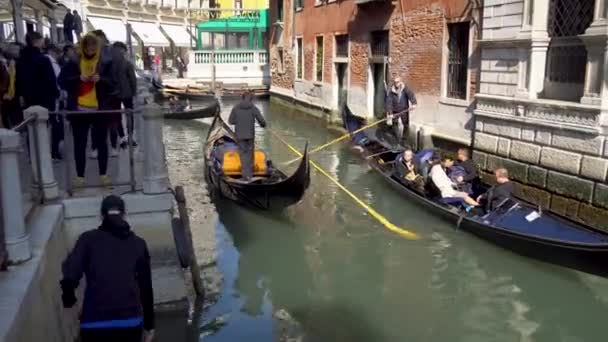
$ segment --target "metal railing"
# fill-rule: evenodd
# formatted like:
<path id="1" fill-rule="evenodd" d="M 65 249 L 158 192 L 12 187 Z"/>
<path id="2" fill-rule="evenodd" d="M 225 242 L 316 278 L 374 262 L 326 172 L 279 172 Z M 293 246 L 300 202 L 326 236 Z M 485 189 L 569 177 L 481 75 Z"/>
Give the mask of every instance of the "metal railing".
<path id="1" fill-rule="evenodd" d="M 31 182 L 36 183 L 37 194 L 36 199 L 40 204 L 44 203 L 42 176 L 41 159 L 40 151 L 36 148 L 29 148 L 30 143 L 26 141 L 23 145 L 25 152 L 21 155 L 20 162 L 21 166 L 26 166 L 23 164 L 30 164 L 34 163 L 35 167 L 36 177 L 32 177 L 29 181 L 25 180 L 20 172 L 21 179 L 22 189 L 23 192 L 28 194 Z M 34 146 L 38 146 L 38 136 L 35 132 L 35 124 L 38 118 L 34 115 L 27 118 L 19 124 L 11 129 L 21 134 L 25 134 L 32 137 Z M 21 168 L 21 171 L 27 170 L 27 168 Z M 25 158 L 26 163 L 24 160 L 24 156 L 29 156 L 29 158 Z"/>
<path id="2" fill-rule="evenodd" d="M 73 170 L 75 167 L 74 144 L 72 128 L 68 121 L 68 116 L 79 116 L 107 114 L 125 114 L 127 118 L 127 132 L 126 132 L 129 156 L 129 178 L 128 182 L 112 182 L 108 184 L 91 185 L 83 184 L 81 188 L 97 188 L 109 186 L 130 186 L 130 191 L 135 192 L 137 183 L 135 173 L 134 149 L 133 138 L 135 114 L 142 111 L 138 109 L 127 109 L 123 110 L 107 110 L 85 111 L 69 111 L 65 110 L 54 112 L 48 114 L 57 114 L 63 116 L 64 134 L 64 178 L 67 194 L 72 197 L 74 193 L 74 188 L 72 183 L 73 175 Z M 122 126 L 122 116 L 120 123 Z"/>

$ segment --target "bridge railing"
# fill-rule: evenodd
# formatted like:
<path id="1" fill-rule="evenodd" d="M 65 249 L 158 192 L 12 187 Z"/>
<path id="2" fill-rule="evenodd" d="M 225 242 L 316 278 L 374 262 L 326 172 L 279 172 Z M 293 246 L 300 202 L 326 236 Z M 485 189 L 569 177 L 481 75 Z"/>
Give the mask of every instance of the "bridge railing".
<path id="1" fill-rule="evenodd" d="M 269 56 L 266 50 L 199 50 L 190 52 L 188 68 L 188 77 L 205 81 L 211 80 L 214 74 L 217 81 L 228 83 L 240 83 L 245 82 L 251 85 L 256 85 L 269 84 L 270 79 Z"/>
<path id="2" fill-rule="evenodd" d="M 25 120 L 11 130 L 0 128 L 0 270 L 7 264 L 18 264 L 31 259 L 31 248 L 28 233 L 26 229 L 26 216 L 36 205 L 59 199 L 61 195 L 50 151 L 50 139 L 48 127 L 49 112 L 46 108 L 36 106 L 25 109 L 24 114 Z M 112 186 L 129 185 L 132 191 L 141 191 L 145 194 L 155 194 L 166 193 L 169 188 L 168 172 L 165 159 L 162 126 L 163 113 L 158 105 L 147 105 L 143 110 L 74 112 L 66 111 L 52 113 L 67 116 L 116 114 L 121 113 L 135 120 L 127 120 L 128 125 L 130 173 L 128 182 L 115 182 Z M 133 151 L 133 121 L 141 120 L 140 152 L 143 156 L 143 176 L 141 189 L 136 189 L 137 180 L 134 170 L 135 159 Z M 64 153 L 68 160 L 73 159 L 73 142 L 68 120 L 63 120 L 66 128 Z M 75 165 L 68 161 L 64 167 L 64 175 L 67 179 L 65 192 L 70 196 L 73 192 L 70 176 Z"/>

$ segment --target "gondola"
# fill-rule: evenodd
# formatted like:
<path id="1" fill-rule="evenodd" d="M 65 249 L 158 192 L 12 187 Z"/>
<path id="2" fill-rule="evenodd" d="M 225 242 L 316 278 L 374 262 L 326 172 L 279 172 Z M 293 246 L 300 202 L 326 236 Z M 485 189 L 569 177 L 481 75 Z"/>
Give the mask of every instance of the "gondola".
<path id="1" fill-rule="evenodd" d="M 198 108 L 188 109 L 173 109 L 168 112 L 164 113 L 164 119 L 183 120 L 190 120 L 195 119 L 210 118 L 214 117 L 216 113 L 219 113 L 221 109 L 218 101 L 214 101 L 214 102 L 206 106 Z"/>
<path id="2" fill-rule="evenodd" d="M 165 97 L 171 97 L 175 96 L 181 99 L 198 100 L 206 100 L 215 99 L 215 95 L 212 91 L 208 90 L 201 89 L 195 88 L 180 88 L 165 86 L 162 90 L 162 92 Z"/>
<path id="3" fill-rule="evenodd" d="M 205 176 L 211 197 L 221 196 L 247 206 L 265 210 L 281 210 L 300 201 L 309 185 L 310 179 L 310 171 L 307 152 L 307 147 L 305 147 L 302 159 L 297 169 L 292 175 L 288 176 L 273 165 L 271 161 L 266 159 L 263 151 L 256 151 L 256 165 L 253 180 L 246 182 L 240 179 L 240 169 L 235 172 L 226 170 L 226 166 L 222 162 L 223 158 L 225 163 L 228 155 L 233 159 L 238 155 L 236 147 L 234 133 L 218 113 L 214 118 L 210 128 L 204 148 L 205 168 Z"/>
<path id="4" fill-rule="evenodd" d="M 401 152 L 365 132 L 353 133 L 363 126 L 363 121 L 352 113 L 345 105 L 341 114 L 345 128 L 353 134 L 352 142 L 356 150 L 362 154 L 373 170 L 406 198 L 422 206 L 441 217 L 456 224 L 457 228 L 467 231 L 483 239 L 522 255 L 602 277 L 608 277 L 608 233 L 600 230 L 585 226 L 551 213 L 543 212 L 541 208 L 516 199 L 509 199 L 500 204 L 495 210 L 485 214 L 472 214 L 454 205 L 443 203 L 440 198 L 430 198 L 427 194 L 414 189 L 394 173 L 394 163 Z"/>

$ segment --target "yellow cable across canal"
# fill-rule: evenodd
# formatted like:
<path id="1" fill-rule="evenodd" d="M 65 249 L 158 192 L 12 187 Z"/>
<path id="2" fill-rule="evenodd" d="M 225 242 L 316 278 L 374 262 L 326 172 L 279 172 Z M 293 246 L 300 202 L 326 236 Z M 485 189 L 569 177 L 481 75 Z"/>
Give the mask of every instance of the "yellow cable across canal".
<path id="1" fill-rule="evenodd" d="M 343 185 L 334 177 L 327 172 L 313 161 L 309 159 L 309 162 L 315 169 L 326 177 L 354 200 L 358 204 L 362 207 L 373 217 L 382 224 L 389 230 L 407 239 L 414 240 L 420 239 L 419 235 L 411 231 L 402 228 L 392 223 L 366 203 L 360 199 Z M 293 152 L 301 158 L 303 155 L 277 133 L 271 129 L 266 129 L 284 144 Z"/>

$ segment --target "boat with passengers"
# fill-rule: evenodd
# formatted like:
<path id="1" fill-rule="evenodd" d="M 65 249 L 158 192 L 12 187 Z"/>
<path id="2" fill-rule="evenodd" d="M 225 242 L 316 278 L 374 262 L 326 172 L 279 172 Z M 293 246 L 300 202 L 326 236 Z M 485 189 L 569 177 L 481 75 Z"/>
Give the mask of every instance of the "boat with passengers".
<path id="1" fill-rule="evenodd" d="M 399 176 L 395 169 L 395 165 L 399 156 L 404 152 L 402 147 L 391 145 L 377 138 L 367 130 L 359 131 L 365 124 L 364 120 L 354 115 L 347 106 L 343 106 L 342 117 L 345 128 L 352 134 L 352 144 L 365 158 L 368 164 L 387 182 L 405 197 L 455 224 L 457 228 L 467 231 L 481 238 L 522 255 L 603 277 L 608 277 L 608 233 L 601 230 L 586 226 L 555 214 L 544 211 L 539 207 L 515 198 L 506 199 L 492 210 L 479 213 L 467 212 L 462 202 L 446 202 L 442 198 L 425 189 L 413 188 L 408 181 Z M 428 157 L 428 151 L 415 154 L 418 159 Z M 484 184 L 483 188 L 488 189 L 490 185 Z"/>

